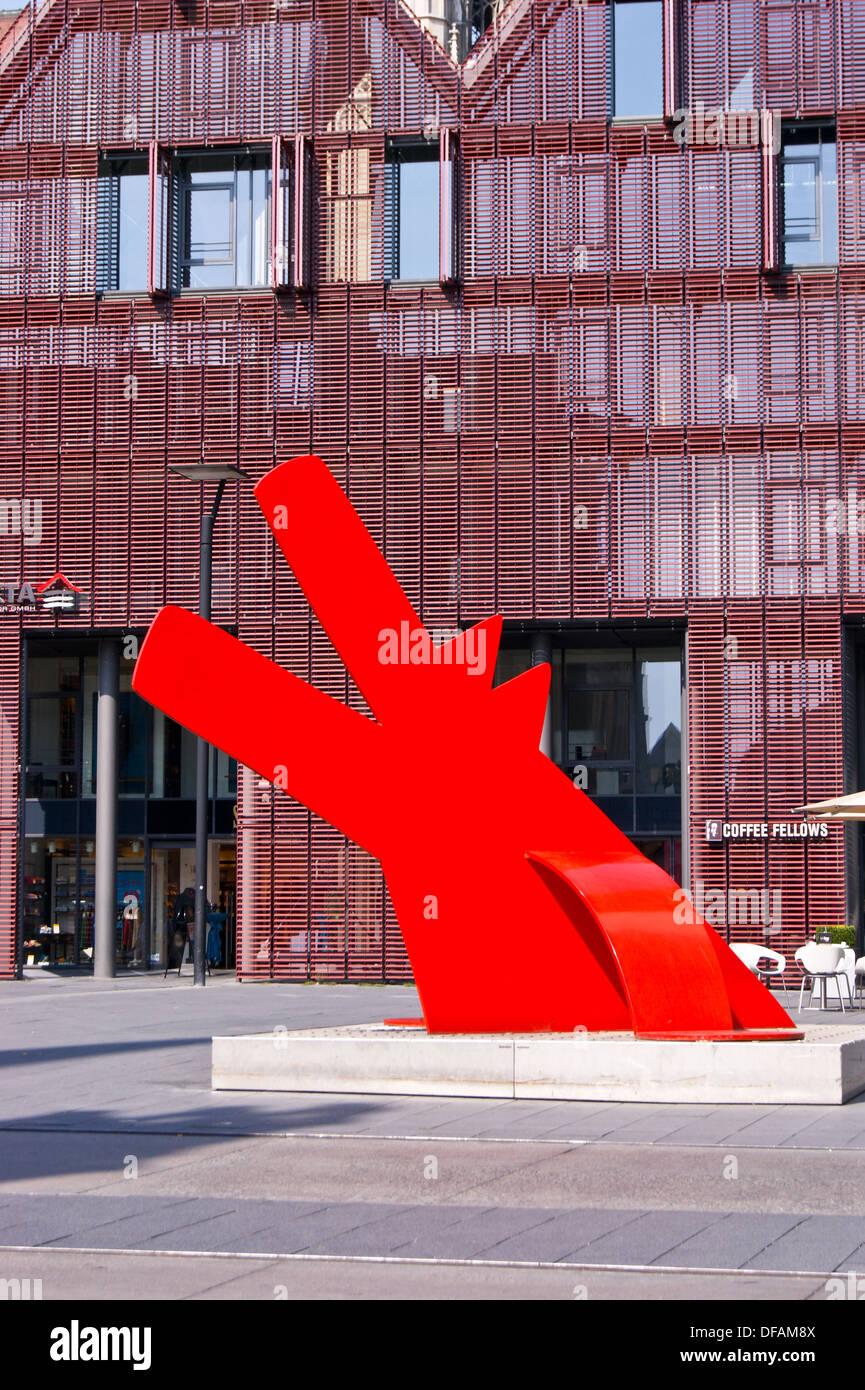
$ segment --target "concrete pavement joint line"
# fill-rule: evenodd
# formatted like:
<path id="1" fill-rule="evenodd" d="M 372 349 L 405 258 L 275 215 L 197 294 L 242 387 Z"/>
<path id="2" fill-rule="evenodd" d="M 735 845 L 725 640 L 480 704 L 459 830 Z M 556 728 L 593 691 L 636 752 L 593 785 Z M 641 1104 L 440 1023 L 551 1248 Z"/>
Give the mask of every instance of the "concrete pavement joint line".
<path id="1" fill-rule="evenodd" d="M 0 1133 L 84 1135 L 108 1135 L 189 1139 L 207 1138 L 234 1141 L 242 1139 L 366 1141 L 412 1143 L 535 1145 L 556 1147 L 607 1146 L 628 1149 L 649 1147 L 654 1151 L 669 1149 L 675 1152 L 711 1152 L 735 1142 L 736 1135 L 725 1135 L 722 1140 L 704 1143 L 674 1144 L 655 1140 L 610 1138 L 605 1135 L 586 1138 L 556 1138 L 511 1136 L 414 1134 L 377 1134 L 364 1131 L 347 1132 L 291 1131 L 258 1131 L 199 1128 L 193 1129 L 143 1128 L 141 1123 L 133 1128 L 76 1128 L 40 1125 L 11 1125 L 0 1122 Z M 748 1154 L 808 1153 L 819 1156 L 830 1154 L 846 1155 L 856 1151 L 848 1147 L 816 1146 L 801 1146 L 785 1142 L 783 1146 L 747 1145 Z"/>
<path id="2" fill-rule="evenodd" d="M 589 1273 L 618 1272 L 661 1275 L 726 1276 L 735 1278 L 806 1279 L 825 1280 L 833 1276 L 829 1271 L 787 1271 L 732 1268 L 614 1264 L 592 1264 L 569 1262 L 529 1261 L 439 1257 L 418 1257 L 328 1254 L 221 1251 L 207 1251 L 132 1248 L 120 1250 L 113 1248 L 34 1245 L 0 1245 L 0 1254 L 19 1254 L 50 1253 L 126 1257 L 154 1257 L 194 1259 L 238 1259 L 271 1263 L 287 1261 L 409 1265 L 513 1268 L 518 1269 L 579 1270 Z"/>

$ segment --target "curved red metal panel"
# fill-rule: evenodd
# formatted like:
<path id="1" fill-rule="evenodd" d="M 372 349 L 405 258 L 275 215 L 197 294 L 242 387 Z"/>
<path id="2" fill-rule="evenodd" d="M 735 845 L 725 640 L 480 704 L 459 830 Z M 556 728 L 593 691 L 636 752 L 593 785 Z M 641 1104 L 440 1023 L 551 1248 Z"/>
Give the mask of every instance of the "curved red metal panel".
<path id="1" fill-rule="evenodd" d="M 609 860 L 587 868 L 581 856 L 565 852 L 527 852 L 527 858 L 541 869 L 548 869 L 562 880 L 591 913 L 605 939 L 620 974 L 635 1035 L 646 1038 L 706 1038 L 717 1039 L 801 1037 L 785 1010 L 695 912 L 691 921 L 678 921 L 676 886 L 666 873 L 634 849 L 631 857 L 612 864 Z"/>

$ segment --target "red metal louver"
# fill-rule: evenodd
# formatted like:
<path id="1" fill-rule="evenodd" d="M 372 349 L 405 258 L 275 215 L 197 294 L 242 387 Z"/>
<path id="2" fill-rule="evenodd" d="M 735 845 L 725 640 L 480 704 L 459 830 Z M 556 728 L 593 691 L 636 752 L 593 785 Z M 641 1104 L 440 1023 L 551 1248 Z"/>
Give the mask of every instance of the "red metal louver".
<path id="1" fill-rule="evenodd" d="M 777 156 L 775 152 L 777 112 L 763 109 L 760 113 L 761 139 L 760 155 L 761 161 L 762 215 L 762 263 L 765 270 L 774 270 L 778 267 L 779 255 L 777 167 Z"/>
<path id="2" fill-rule="evenodd" d="M 443 127 L 439 133 L 439 280 L 446 285 L 459 279 L 458 248 L 459 225 L 458 192 L 459 187 L 457 158 L 458 144 L 456 134 L 448 127 Z"/>
<path id="3" fill-rule="evenodd" d="M 169 151 L 155 140 L 150 140 L 148 147 L 149 178 L 148 229 L 148 262 L 147 289 L 151 296 L 167 295 L 171 290 L 169 249 L 171 239 L 170 216 L 171 194 L 171 164 Z"/>

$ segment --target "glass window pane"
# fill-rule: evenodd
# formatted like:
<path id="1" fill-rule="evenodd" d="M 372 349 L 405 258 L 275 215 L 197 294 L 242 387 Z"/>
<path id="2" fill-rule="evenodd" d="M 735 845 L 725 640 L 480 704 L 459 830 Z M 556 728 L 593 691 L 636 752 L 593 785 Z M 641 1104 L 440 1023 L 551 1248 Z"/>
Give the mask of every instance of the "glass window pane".
<path id="1" fill-rule="evenodd" d="M 87 862 L 82 857 L 80 882 L 77 869 L 77 842 L 72 838 L 26 837 L 23 860 L 23 944 L 25 964 L 33 966 L 71 965 L 75 962 L 76 936 L 79 949 L 92 942 L 92 914 L 88 916 L 84 896 L 89 892 L 92 898 L 92 859 Z"/>
<path id="2" fill-rule="evenodd" d="M 803 159 L 797 155 L 796 159 L 786 159 L 784 170 L 784 228 L 788 238 L 811 238 L 816 236 L 818 231 L 818 161 L 814 159 Z"/>
<path id="3" fill-rule="evenodd" d="M 78 657 L 65 657 L 41 656 L 28 658 L 27 669 L 27 684 L 29 693 L 57 693 L 61 691 L 78 690 L 80 680 L 79 661 Z"/>
<path id="4" fill-rule="evenodd" d="M 821 176 L 821 205 L 823 224 L 823 251 L 822 258 L 824 264 L 835 264 L 838 260 L 838 196 L 836 146 L 834 140 L 825 140 L 822 147 Z"/>
<path id="5" fill-rule="evenodd" d="M 501 648 L 498 654 L 493 681 L 494 687 L 502 684 L 521 673 L 530 669 L 531 665 L 531 651 L 529 647 L 519 647 L 517 648 Z"/>
<path id="6" fill-rule="evenodd" d="M 791 127 L 786 130 L 781 168 L 784 259 L 789 266 L 834 264 L 838 257 L 838 201 L 836 145 L 833 131 L 804 127 Z"/>
<path id="7" fill-rule="evenodd" d="M 154 797 L 170 799 L 195 797 L 196 756 L 196 738 L 187 730 L 155 710 L 153 719 L 152 782 L 152 793 Z"/>
<path id="8" fill-rule="evenodd" d="M 52 697 L 30 697 L 28 708 L 28 746 L 27 761 L 39 775 L 40 789 L 31 790 L 28 778 L 28 795 L 49 798 L 76 795 L 76 790 L 70 788 L 70 777 L 61 778 L 58 770 L 62 768 L 74 769 L 76 761 L 76 696 Z"/>
<path id="9" fill-rule="evenodd" d="M 123 796 L 142 797 L 145 793 L 146 753 L 146 704 L 133 692 L 120 690 L 118 708 L 118 795 Z"/>
<path id="10" fill-rule="evenodd" d="M 630 692 L 626 690 L 570 691 L 568 695 L 568 761 L 627 761 L 630 757 Z"/>
<path id="11" fill-rule="evenodd" d="M 118 290 L 131 291 L 146 289 L 147 284 L 147 261 L 149 205 L 149 179 L 147 173 L 122 175 L 119 180 Z"/>
<path id="12" fill-rule="evenodd" d="M 662 0 L 616 0 L 614 7 L 614 114 L 619 117 L 660 115 L 663 110 L 663 69 Z"/>
<path id="13" fill-rule="evenodd" d="M 230 185 L 221 187 L 190 188 L 188 196 L 188 257 L 193 262 L 204 262 L 225 261 L 231 257 L 233 248 L 232 219 L 233 203 L 233 189 Z"/>
<path id="14" fill-rule="evenodd" d="M 424 160 L 417 162 L 402 162 L 399 166 L 399 279 L 426 279 L 438 280 L 439 273 L 439 161 Z"/>
<path id="15" fill-rule="evenodd" d="M 268 283 L 268 261 L 270 253 L 269 199 L 270 179 L 270 171 L 262 168 L 252 171 L 252 200 L 251 215 L 252 237 L 252 268 L 250 284 L 262 287 Z"/>
<path id="16" fill-rule="evenodd" d="M 624 654 L 619 650 L 565 650 L 565 682 L 568 687 L 574 685 L 601 688 L 620 685 L 631 686 L 633 679 L 633 664 L 630 650 Z"/>
<path id="17" fill-rule="evenodd" d="M 637 793 L 647 795 L 679 796 L 681 792 L 681 666 L 679 653 L 638 652 L 638 665 L 636 735 Z"/>

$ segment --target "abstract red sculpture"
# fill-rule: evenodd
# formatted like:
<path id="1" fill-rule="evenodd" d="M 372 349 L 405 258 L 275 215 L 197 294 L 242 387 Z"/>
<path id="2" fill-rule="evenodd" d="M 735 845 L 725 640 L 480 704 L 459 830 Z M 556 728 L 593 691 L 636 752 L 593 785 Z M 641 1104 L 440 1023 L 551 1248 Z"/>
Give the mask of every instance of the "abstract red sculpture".
<path id="1" fill-rule="evenodd" d="M 440 646 L 434 643 L 345 494 L 320 458 L 302 456 L 270 471 L 255 488 L 259 504 L 313 609 L 375 715 L 369 719 L 313 688 L 221 630 L 174 606 L 160 611 L 142 647 L 132 683 L 138 693 L 174 719 L 287 791 L 382 861 L 430 1033 L 471 1033 L 630 1030 L 642 1037 L 728 1039 L 801 1036 L 774 997 L 695 913 L 691 922 L 678 921 L 675 881 L 648 860 L 539 749 L 550 677 L 548 665 L 491 688 L 501 627 L 497 616 Z M 178 653 L 193 650 L 195 662 L 177 661 Z"/>

